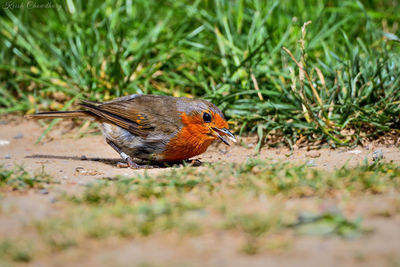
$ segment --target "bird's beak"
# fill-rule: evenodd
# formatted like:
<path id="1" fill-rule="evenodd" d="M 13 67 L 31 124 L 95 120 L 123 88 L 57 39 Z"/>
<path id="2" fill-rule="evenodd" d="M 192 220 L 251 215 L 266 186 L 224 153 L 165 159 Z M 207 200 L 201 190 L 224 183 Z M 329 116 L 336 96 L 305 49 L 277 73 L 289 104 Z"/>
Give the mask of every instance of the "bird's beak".
<path id="1" fill-rule="evenodd" d="M 219 128 L 211 127 L 212 133 L 228 146 L 230 145 L 228 141 L 228 139 L 232 141 L 232 142 L 236 142 L 236 138 L 235 137 L 228 129 L 224 128 Z"/>

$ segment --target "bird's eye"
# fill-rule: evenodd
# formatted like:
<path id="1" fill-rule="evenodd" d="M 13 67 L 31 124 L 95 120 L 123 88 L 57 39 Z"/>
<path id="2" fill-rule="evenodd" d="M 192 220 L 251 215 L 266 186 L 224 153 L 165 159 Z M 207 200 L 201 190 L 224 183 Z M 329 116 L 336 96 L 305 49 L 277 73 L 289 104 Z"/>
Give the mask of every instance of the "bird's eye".
<path id="1" fill-rule="evenodd" d="M 207 123 L 211 122 L 211 115 L 209 113 L 205 112 L 203 114 L 203 118 L 204 122 L 208 122 Z"/>

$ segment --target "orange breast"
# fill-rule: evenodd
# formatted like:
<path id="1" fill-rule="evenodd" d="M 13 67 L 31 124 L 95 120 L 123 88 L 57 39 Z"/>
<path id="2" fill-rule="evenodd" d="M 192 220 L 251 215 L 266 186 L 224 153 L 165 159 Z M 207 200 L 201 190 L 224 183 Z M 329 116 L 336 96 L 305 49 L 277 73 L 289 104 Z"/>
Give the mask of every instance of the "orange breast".
<path id="1" fill-rule="evenodd" d="M 178 161 L 188 159 L 197 155 L 201 154 L 205 152 L 209 146 L 216 138 L 213 136 L 208 135 L 208 129 L 203 125 L 205 124 L 200 123 L 193 118 L 191 118 L 185 114 L 182 114 L 181 116 L 184 126 L 178 134 L 167 144 L 165 152 L 163 154 L 163 161 Z"/>

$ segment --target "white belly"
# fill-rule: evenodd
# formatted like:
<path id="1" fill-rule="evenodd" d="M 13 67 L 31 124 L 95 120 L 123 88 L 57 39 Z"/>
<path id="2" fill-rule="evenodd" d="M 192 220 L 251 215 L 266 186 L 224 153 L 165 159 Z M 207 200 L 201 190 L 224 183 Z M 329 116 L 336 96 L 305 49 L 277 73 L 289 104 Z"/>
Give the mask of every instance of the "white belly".
<path id="1" fill-rule="evenodd" d="M 101 129 L 105 138 L 110 140 L 117 146 L 121 149 L 121 151 L 133 158 L 137 158 L 147 160 L 154 160 L 161 161 L 163 156 L 162 153 L 164 152 L 167 142 L 170 138 L 167 136 L 160 134 L 156 134 L 152 133 L 145 137 L 136 136 L 124 129 L 118 126 L 112 124 L 106 123 L 101 123 Z"/>

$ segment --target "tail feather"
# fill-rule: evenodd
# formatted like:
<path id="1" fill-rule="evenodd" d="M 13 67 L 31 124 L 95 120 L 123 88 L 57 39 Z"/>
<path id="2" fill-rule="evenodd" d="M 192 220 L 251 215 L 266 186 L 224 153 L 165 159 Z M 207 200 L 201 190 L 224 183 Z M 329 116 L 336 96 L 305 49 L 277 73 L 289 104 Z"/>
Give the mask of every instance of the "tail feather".
<path id="1" fill-rule="evenodd" d="M 94 114 L 89 111 L 54 111 L 50 112 L 44 112 L 33 114 L 26 115 L 25 117 L 31 119 L 41 119 L 60 118 L 67 118 L 86 117 L 92 117 L 93 115 Z"/>

